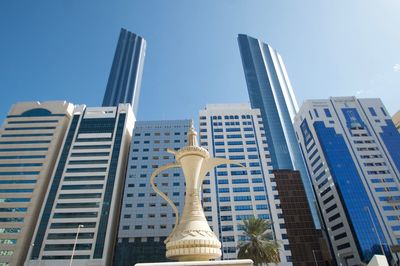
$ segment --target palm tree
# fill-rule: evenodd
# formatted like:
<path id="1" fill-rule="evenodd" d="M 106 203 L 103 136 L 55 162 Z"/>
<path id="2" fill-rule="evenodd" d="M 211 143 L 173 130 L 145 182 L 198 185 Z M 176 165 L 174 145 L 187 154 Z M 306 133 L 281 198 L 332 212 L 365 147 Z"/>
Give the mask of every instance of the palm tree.
<path id="1" fill-rule="evenodd" d="M 274 263 L 276 264 L 280 262 L 279 251 L 279 244 L 275 240 L 271 240 L 271 232 L 266 230 L 270 229 L 270 224 L 268 221 L 253 217 L 243 221 L 244 223 L 244 234 L 248 240 L 239 244 L 238 259 L 252 259 L 255 265 L 260 265 L 263 263 Z"/>

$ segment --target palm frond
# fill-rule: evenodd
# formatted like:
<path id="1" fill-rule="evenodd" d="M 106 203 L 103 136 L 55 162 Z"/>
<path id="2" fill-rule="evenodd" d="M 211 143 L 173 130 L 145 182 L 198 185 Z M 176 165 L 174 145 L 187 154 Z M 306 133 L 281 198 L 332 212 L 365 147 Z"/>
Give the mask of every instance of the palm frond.
<path id="1" fill-rule="evenodd" d="M 271 233 L 268 229 L 270 228 L 270 224 L 268 221 L 258 218 L 252 217 L 248 219 L 243 221 L 244 225 L 244 234 L 248 240 L 243 242 L 239 243 L 238 259 L 252 259 L 255 264 L 268 263 L 280 263 L 279 248 L 279 244 L 275 241 L 270 239 Z"/>

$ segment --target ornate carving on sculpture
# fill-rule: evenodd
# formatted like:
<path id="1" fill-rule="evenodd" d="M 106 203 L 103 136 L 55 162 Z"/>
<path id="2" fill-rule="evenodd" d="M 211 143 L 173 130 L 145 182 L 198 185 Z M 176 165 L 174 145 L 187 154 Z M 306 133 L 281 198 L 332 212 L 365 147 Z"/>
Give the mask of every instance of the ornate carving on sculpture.
<path id="1" fill-rule="evenodd" d="M 150 182 L 154 190 L 171 205 L 176 215 L 176 220 L 174 229 L 165 241 L 166 247 L 166 257 L 172 259 L 183 261 L 191 260 L 196 261 L 215 259 L 221 257 L 221 244 L 214 233 L 210 228 L 206 219 L 201 205 L 200 196 L 200 190 L 206 174 L 215 167 L 221 164 L 233 164 L 243 166 L 239 163 L 231 160 L 220 158 L 211 158 L 207 150 L 198 145 L 196 135 L 193 124 L 188 133 L 188 145 L 177 151 L 171 149 L 167 151 L 175 155 L 176 162 L 162 166 L 152 173 Z M 177 207 L 166 195 L 155 186 L 154 181 L 155 177 L 164 170 L 172 168 L 178 168 L 181 167 L 185 176 L 186 186 L 185 206 L 180 219 Z"/>
<path id="2" fill-rule="evenodd" d="M 213 232 L 201 230 L 186 230 L 182 232 L 182 235 L 185 236 L 189 235 L 190 236 L 199 236 L 197 235 L 204 236 L 215 237 L 215 234 Z"/>

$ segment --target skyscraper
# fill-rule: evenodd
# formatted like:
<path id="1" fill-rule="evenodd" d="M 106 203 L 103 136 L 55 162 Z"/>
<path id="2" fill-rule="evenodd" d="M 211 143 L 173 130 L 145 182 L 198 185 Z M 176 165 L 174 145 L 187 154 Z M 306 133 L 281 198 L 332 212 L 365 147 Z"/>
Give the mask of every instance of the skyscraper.
<path id="1" fill-rule="evenodd" d="M 288 170 L 273 170 L 273 174 L 275 178 L 276 186 L 279 193 L 280 205 L 285 221 L 289 245 L 292 255 L 292 259 L 293 265 L 299 266 L 314 265 L 332 265 L 332 256 L 331 256 L 328 242 L 324 233 L 321 229 L 315 229 L 310 209 L 303 185 L 298 171 Z"/>
<path id="2" fill-rule="evenodd" d="M 252 108 L 256 108 L 260 109 L 272 165 L 275 170 L 298 170 L 300 173 L 316 228 L 320 228 L 320 223 L 317 212 L 316 201 L 302 155 L 296 139 L 292 123 L 295 115 L 298 109 L 297 103 L 284 65 L 281 57 L 272 47 L 267 44 L 263 43 L 259 40 L 246 35 L 240 34 L 238 40 L 249 96 Z"/>
<path id="3" fill-rule="evenodd" d="M 191 125 L 191 120 L 164 120 L 162 121 L 140 121 L 136 122 L 133 134 L 128 163 L 118 235 L 118 242 L 116 248 L 115 265 L 132 265 L 138 262 L 157 262 L 166 261 L 164 241 L 171 232 L 175 223 L 175 215 L 172 209 L 163 198 L 157 195 L 150 185 L 149 181 L 152 173 L 160 166 L 174 161 L 174 156 L 167 152 L 166 148 L 177 149 L 185 146 L 187 133 Z M 183 211 L 184 196 L 185 192 L 184 177 L 180 168 L 165 171 L 155 180 L 159 188 L 173 200 L 180 211 Z"/>
<path id="4" fill-rule="evenodd" d="M 273 239 L 278 240 L 281 246 L 280 253 L 281 265 L 291 265 L 291 253 L 288 242 L 285 222 L 280 205 L 279 193 L 276 187 L 275 178 L 272 172 L 271 156 L 268 146 L 259 110 L 250 108 L 247 104 L 223 104 L 219 105 L 207 105 L 205 109 L 200 111 L 200 144 L 209 151 L 211 156 L 231 159 L 241 163 L 248 168 L 244 169 L 234 165 L 222 165 L 210 172 L 203 182 L 203 205 L 206 217 L 212 229 L 222 243 L 222 259 L 233 259 L 237 257 L 238 247 L 239 242 L 245 240 L 243 233 L 243 220 L 255 216 L 270 221 Z"/>
<path id="5" fill-rule="evenodd" d="M 332 247 L 338 263 L 346 265 L 360 265 L 369 261 L 373 255 L 385 253 L 389 261 L 394 265 L 399 262 L 400 238 L 400 136 L 395 127 L 382 102 L 378 99 L 357 99 L 353 97 L 335 97 L 328 100 L 311 100 L 304 103 L 295 119 L 295 130 L 306 161 L 322 212 L 323 220 L 327 227 Z"/>
<path id="6" fill-rule="evenodd" d="M 98 265 L 111 265 L 118 224 L 122 193 L 133 126 L 135 120 L 129 104 L 120 104 L 116 107 L 94 107 L 76 106 L 63 143 L 59 153 L 57 161 L 36 228 L 27 261 L 28 265 L 52 265 L 71 260 L 72 254 L 74 260 L 79 260 L 81 266 L 89 262 Z"/>
<path id="7" fill-rule="evenodd" d="M 21 102 L 12 106 L 0 132 L 0 253 L 0 265 L 22 265 L 25 260 L 36 224 L 53 170 L 59 150 L 72 115 L 73 105 L 66 102 L 55 102 Z"/>
<path id="8" fill-rule="evenodd" d="M 122 28 L 121 30 L 108 81 L 105 94 L 103 100 L 102 106 L 117 106 L 121 103 L 130 103 L 132 107 L 135 117 L 137 116 L 137 112 L 140 93 L 141 81 L 145 56 L 146 42 L 143 38 Z"/>

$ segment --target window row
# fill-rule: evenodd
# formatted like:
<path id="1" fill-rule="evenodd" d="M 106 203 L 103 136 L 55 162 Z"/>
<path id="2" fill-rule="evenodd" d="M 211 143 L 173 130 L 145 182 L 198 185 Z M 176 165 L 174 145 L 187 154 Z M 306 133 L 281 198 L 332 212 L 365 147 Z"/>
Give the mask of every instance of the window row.
<path id="1" fill-rule="evenodd" d="M 156 193 L 152 192 L 153 193 L 149 193 L 148 196 L 152 197 L 156 197 L 157 195 Z M 180 196 L 180 192 L 174 192 L 173 191 L 172 196 Z M 137 196 L 140 197 L 144 197 L 146 196 L 145 193 L 138 193 Z M 126 193 L 127 197 L 134 197 L 134 194 L 132 193 L 127 193 L 127 195 Z M 166 192 L 163 193 L 168 196 L 168 193 Z"/>
<path id="2" fill-rule="evenodd" d="M 135 225 L 134 228 L 136 230 L 141 230 L 146 228 L 152 230 L 157 228 L 162 229 L 167 229 L 167 225 L 163 224 L 165 225 L 154 226 L 156 225 L 149 225 L 145 226 L 141 225 Z M 122 228 L 122 230 L 130 230 L 130 226 L 128 225 L 123 225 Z M 175 226 L 173 225 L 170 227 L 172 228 Z"/>
<path id="3" fill-rule="evenodd" d="M 168 216 L 167 213 L 162 213 L 158 215 L 160 216 L 158 217 L 162 218 L 166 218 Z M 129 219 L 133 217 L 132 216 L 131 214 L 124 214 L 123 218 Z M 150 218 L 157 218 L 156 215 L 157 214 L 148 214 L 147 217 Z M 138 218 L 144 218 L 144 214 L 136 214 L 135 217 Z M 171 217 L 176 217 L 175 213 L 173 213 L 172 212 Z"/>
<path id="4" fill-rule="evenodd" d="M 158 140 L 154 140 L 151 142 L 155 144 L 166 143 L 172 143 L 172 142 L 171 140 L 162 140 L 164 141 Z M 175 143 L 181 143 L 181 140 L 177 139 L 176 138 L 173 142 L 174 144 Z M 142 142 L 138 140 L 135 140 L 134 139 L 133 144 L 139 144 Z M 146 144 L 150 144 L 150 141 L 149 140 L 145 140 L 141 143 Z M 186 140 L 182 141 L 185 142 L 186 142 Z"/>
<path id="5" fill-rule="evenodd" d="M 141 208 L 145 207 L 145 203 L 137 203 L 136 206 L 137 208 Z M 157 207 L 156 203 L 150 203 L 146 206 L 151 207 Z M 129 203 L 124 205 L 126 206 L 124 207 L 128 208 L 132 208 L 133 206 L 134 205 Z M 159 205 L 162 207 L 167 207 L 167 203 L 164 203 L 164 202 Z M 181 204 L 178 202 L 174 202 L 175 206 L 179 206 Z"/>
<path id="6" fill-rule="evenodd" d="M 147 187 L 147 185 L 151 186 L 149 185 L 151 184 L 145 183 L 141 183 L 137 186 L 140 187 Z M 176 187 L 181 186 L 181 183 L 179 182 L 173 182 L 172 185 Z M 160 184 L 162 185 L 160 186 L 166 187 L 170 186 L 168 182 L 164 182 Z M 135 187 L 135 184 L 128 184 L 128 187 L 133 188 L 131 187 Z M 159 186 L 158 184 L 160 183 L 155 183 L 154 182 L 155 186 Z M 184 184 L 185 186 L 185 183 Z"/>

